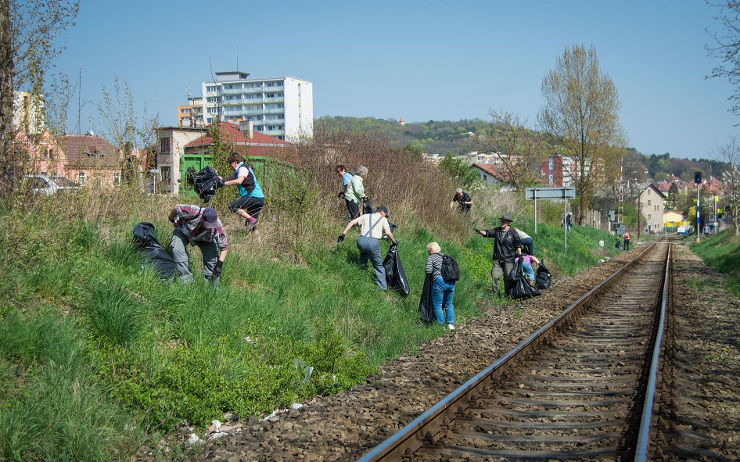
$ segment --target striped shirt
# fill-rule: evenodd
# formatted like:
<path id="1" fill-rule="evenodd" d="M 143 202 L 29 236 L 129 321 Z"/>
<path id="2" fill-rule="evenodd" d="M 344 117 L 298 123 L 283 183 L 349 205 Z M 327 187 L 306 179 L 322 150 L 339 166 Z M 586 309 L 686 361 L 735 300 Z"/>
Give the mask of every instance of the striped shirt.
<path id="1" fill-rule="evenodd" d="M 432 280 L 436 280 L 441 275 L 442 259 L 442 253 L 432 253 L 428 258 L 426 262 L 425 273 L 432 274 Z"/>

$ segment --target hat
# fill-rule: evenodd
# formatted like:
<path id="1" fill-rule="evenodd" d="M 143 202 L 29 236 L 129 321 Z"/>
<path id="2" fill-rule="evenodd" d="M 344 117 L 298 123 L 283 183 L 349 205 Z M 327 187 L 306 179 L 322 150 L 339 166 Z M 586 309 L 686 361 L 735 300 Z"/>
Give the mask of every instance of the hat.
<path id="1" fill-rule="evenodd" d="M 203 209 L 202 216 L 202 221 L 204 226 L 209 229 L 216 228 L 218 224 L 218 220 L 217 211 L 213 208 L 208 207 L 208 208 Z"/>
<path id="2" fill-rule="evenodd" d="M 385 206 L 379 206 L 378 208 L 377 206 L 376 212 L 381 212 L 381 211 L 385 213 L 386 217 L 390 216 L 389 215 L 388 210 Z"/>
<path id="3" fill-rule="evenodd" d="M 506 215 L 502 215 L 500 218 L 501 221 L 507 221 L 511 223 L 513 220 L 509 217 L 511 216 Z"/>

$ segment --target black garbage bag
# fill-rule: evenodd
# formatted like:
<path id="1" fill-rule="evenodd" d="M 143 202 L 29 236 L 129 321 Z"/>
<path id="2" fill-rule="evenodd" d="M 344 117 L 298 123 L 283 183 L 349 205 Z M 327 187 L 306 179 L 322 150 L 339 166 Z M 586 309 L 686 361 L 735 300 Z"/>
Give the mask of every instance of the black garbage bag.
<path id="1" fill-rule="evenodd" d="M 391 245 L 383 261 L 383 265 L 386 273 L 386 280 L 389 288 L 394 288 L 402 295 L 406 296 L 410 292 L 409 287 L 401 261 L 397 251 L 397 245 Z"/>
<path id="2" fill-rule="evenodd" d="M 135 225 L 133 231 L 133 243 L 140 252 L 142 258 L 146 264 L 151 264 L 159 274 L 161 278 L 168 278 L 176 276 L 176 269 L 174 260 L 158 241 L 155 234 L 155 228 L 153 224 L 146 222 L 140 222 Z"/>
<path id="3" fill-rule="evenodd" d="M 362 205 L 363 214 L 370 214 L 375 213 L 375 210 L 371 204 L 371 203 L 368 197 L 364 197 L 363 200 L 363 207 Z"/>
<path id="4" fill-rule="evenodd" d="M 193 186 L 195 191 L 203 201 L 207 203 L 215 194 L 216 190 L 223 185 L 223 182 L 213 169 L 212 167 L 206 166 L 193 176 Z"/>
<path id="5" fill-rule="evenodd" d="M 538 268 L 535 275 L 535 282 L 536 288 L 541 290 L 548 289 L 551 283 L 551 274 L 545 265 L 544 260 L 541 260 Z"/>
<path id="6" fill-rule="evenodd" d="M 508 277 L 509 289 L 508 295 L 514 299 L 525 299 L 542 294 L 538 290 L 530 285 L 527 276 L 523 271 L 522 266 L 522 260 L 518 259 L 514 264 L 514 266 Z"/>
<path id="7" fill-rule="evenodd" d="M 419 305 L 420 317 L 422 322 L 426 324 L 431 324 L 435 322 L 435 318 L 432 297 L 432 290 L 433 284 L 432 273 L 426 274 Z"/>

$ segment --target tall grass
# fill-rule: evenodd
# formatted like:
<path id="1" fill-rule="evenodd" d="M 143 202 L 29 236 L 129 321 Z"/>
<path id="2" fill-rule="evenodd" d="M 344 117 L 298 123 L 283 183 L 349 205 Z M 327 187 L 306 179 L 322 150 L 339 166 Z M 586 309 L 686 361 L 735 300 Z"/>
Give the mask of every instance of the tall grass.
<path id="1" fill-rule="evenodd" d="M 714 268 L 721 273 L 726 274 L 725 283 L 726 287 L 735 295 L 740 296 L 740 238 L 735 234 L 734 229 L 729 229 L 720 233 L 706 237 L 699 242 L 691 244 L 691 249 L 708 265 Z"/>
<path id="2" fill-rule="evenodd" d="M 530 205 L 519 196 L 488 189 L 473 192 L 475 207 L 469 219 L 448 208 L 455 186 L 436 168 L 377 135 L 348 132 L 322 132 L 320 127 L 313 141 L 301 143 L 297 168 L 262 180 L 267 198 L 260 224 L 262 246 L 224 206 L 229 189 L 221 190 L 213 201 L 228 232 L 229 250 L 218 290 L 198 276 L 203 265 L 198 250 L 189 252 L 196 282 L 186 285 L 161 279 L 142 263 L 131 243 L 133 225 L 141 221 L 154 222 L 160 242 L 167 248 L 172 227 L 165 217 L 176 203 L 193 201 L 192 197 L 144 196 L 133 186 L 111 191 L 86 187 L 80 194 L 6 200 L 0 206 L 0 286 L 6 295 L 0 302 L 0 388 L 0 460 L 90 460 L 129 458 L 139 446 L 155 447 L 159 434 L 172 432 L 181 421 L 201 429 L 228 410 L 243 417 L 262 414 L 317 395 L 335 393 L 362 381 L 385 361 L 415 350 L 421 342 L 443 334 L 439 327 L 419 325 L 418 303 L 424 278 L 427 242 L 436 241 L 463 266 L 454 301 L 458 325 L 480 314 L 479 305 L 490 298 L 491 241 L 473 233 L 471 227 L 491 228 L 503 212 L 515 216 L 515 224 L 534 237 L 537 256 L 546 258 L 555 277 L 585 269 L 614 250 L 597 246 L 608 234 L 577 226 L 568 234 L 568 252 L 563 247 L 563 229 L 545 215 L 534 235 Z M 388 205 L 400 244 L 398 250 L 412 292 L 407 296 L 377 290 L 372 269 L 360 270 L 354 229 L 341 245 L 335 239 L 347 223 L 344 203 L 335 197 L 341 181 L 333 167 L 340 162 L 352 170 L 362 163 L 370 172 L 364 186 L 374 205 Z M 390 244 L 383 239 L 381 247 L 384 254 Z"/>

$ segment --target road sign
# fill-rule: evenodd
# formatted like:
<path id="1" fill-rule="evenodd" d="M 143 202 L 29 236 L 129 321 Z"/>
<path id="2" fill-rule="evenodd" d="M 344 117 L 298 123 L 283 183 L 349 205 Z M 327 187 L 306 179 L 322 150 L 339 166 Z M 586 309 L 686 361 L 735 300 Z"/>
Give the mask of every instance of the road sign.
<path id="1" fill-rule="evenodd" d="M 546 187 L 542 188 L 526 188 L 526 200 L 551 200 L 574 199 L 576 196 L 576 191 L 575 187 Z"/>

